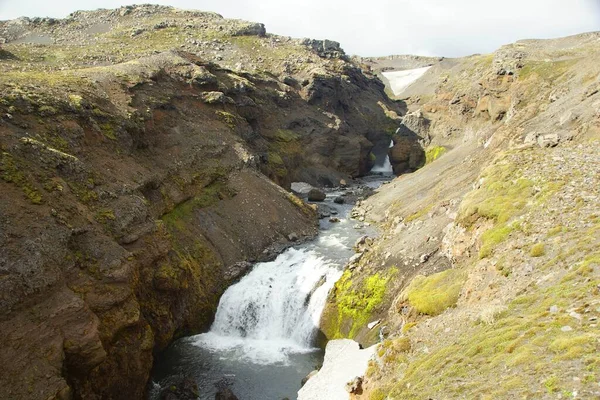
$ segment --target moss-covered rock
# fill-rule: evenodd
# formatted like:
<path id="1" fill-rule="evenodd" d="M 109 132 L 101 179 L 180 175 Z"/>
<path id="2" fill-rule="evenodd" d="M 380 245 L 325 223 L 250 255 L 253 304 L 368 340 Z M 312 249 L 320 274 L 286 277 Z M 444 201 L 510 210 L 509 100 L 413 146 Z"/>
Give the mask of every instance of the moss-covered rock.
<path id="1" fill-rule="evenodd" d="M 391 269 L 386 274 L 378 273 L 365 277 L 355 278 L 350 270 L 346 270 L 333 289 L 327 306 L 321 319 L 321 329 L 328 339 L 349 338 L 355 338 L 374 317 L 385 297 L 389 281 L 397 273 L 397 269 Z"/>

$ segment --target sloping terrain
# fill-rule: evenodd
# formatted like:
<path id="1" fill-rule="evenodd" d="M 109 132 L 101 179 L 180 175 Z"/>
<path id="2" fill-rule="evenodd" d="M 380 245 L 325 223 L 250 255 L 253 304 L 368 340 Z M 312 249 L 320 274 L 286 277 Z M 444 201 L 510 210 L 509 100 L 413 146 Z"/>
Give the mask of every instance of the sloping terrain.
<path id="1" fill-rule="evenodd" d="M 329 186 L 368 172 L 373 163 L 373 151 L 387 146 L 402 109 L 385 97 L 383 83 L 347 60 L 337 42 L 290 39 L 267 34 L 261 24 L 225 19 L 215 14 L 148 5 L 73 14 L 64 20 L 24 18 L 0 22 L 0 100 L 0 362 L 0 399 L 142 398 L 155 354 L 177 337 L 206 328 L 212 320 L 221 293 L 245 272 L 251 262 L 268 258 L 295 239 L 316 234 L 316 211 L 282 188 L 298 180 Z"/>
<path id="2" fill-rule="evenodd" d="M 354 398 L 378 399 L 547 398 L 594 398 L 600 396 L 599 268 L 600 144 L 600 33 L 593 33 L 555 40 L 523 41 L 504 47 L 493 54 L 453 60 L 451 65 L 433 67 L 415 84 L 406 100 L 409 111 L 401 126 L 414 132 L 427 147 L 428 165 L 413 174 L 401 176 L 362 203 L 353 213 L 377 224 L 384 230 L 381 236 L 357 245 L 361 261 L 349 267 L 331 295 L 322 320 L 322 329 L 329 338 L 352 337 L 367 345 L 385 337 L 367 373 L 362 393 Z M 371 330 L 366 324 L 379 321 Z"/>

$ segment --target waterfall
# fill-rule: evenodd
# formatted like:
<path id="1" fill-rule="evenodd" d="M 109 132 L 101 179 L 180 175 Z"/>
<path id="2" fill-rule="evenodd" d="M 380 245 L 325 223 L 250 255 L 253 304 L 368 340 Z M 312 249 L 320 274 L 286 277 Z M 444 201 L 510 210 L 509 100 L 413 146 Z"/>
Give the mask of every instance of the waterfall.
<path id="1" fill-rule="evenodd" d="M 296 352 L 307 352 L 313 349 L 315 335 L 328 293 L 341 274 L 335 264 L 318 255 L 314 250 L 290 248 L 271 262 L 257 264 L 250 273 L 238 283 L 230 287 L 221 298 L 214 322 L 209 332 L 195 337 L 195 344 L 222 352 L 235 352 L 235 356 L 259 364 L 286 363 L 288 354 Z"/>
<path id="2" fill-rule="evenodd" d="M 371 172 L 384 174 L 385 175 L 393 175 L 393 169 L 390 160 L 389 153 L 386 153 L 385 157 L 382 163 L 377 164 L 372 167 Z M 390 141 L 389 149 L 390 147 L 391 149 L 394 145 L 393 141 Z"/>

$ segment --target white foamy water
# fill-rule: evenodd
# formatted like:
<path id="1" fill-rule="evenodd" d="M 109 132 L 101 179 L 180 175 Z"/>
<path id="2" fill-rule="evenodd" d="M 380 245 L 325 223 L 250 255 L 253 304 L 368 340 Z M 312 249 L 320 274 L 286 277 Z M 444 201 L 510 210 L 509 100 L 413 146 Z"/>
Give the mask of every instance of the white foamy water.
<path id="1" fill-rule="evenodd" d="M 425 67 L 414 69 L 401 71 L 397 71 L 383 72 L 382 75 L 389 81 L 390 87 L 394 94 L 394 95 L 398 96 L 407 88 L 413 83 L 424 75 L 431 67 Z"/>
<path id="2" fill-rule="evenodd" d="M 268 363 L 286 363 L 288 353 L 311 351 L 314 337 L 328 293 L 341 274 L 337 266 L 312 250 L 290 248 L 271 262 L 257 264 L 251 272 L 237 284 L 229 288 L 221 298 L 214 322 L 209 333 L 195 336 L 195 344 L 222 352 L 232 352 L 238 357 L 261 364 Z"/>
<path id="3" fill-rule="evenodd" d="M 330 234 L 332 235 L 322 236 L 318 239 L 320 245 L 327 247 L 341 249 L 347 249 L 349 246 L 347 242 L 348 238 L 342 236 L 338 234 Z"/>

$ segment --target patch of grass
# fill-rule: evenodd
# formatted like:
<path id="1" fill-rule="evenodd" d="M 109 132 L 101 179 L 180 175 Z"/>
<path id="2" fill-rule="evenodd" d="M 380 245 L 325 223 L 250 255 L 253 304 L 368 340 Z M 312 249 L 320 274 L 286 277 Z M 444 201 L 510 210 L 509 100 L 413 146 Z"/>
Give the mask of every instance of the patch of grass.
<path id="1" fill-rule="evenodd" d="M 505 241 L 513 231 L 520 229 L 520 224 L 515 222 L 508 224 L 505 223 L 497 225 L 490 229 L 485 232 L 482 236 L 482 242 L 479 253 L 479 258 L 482 259 L 488 257 L 492 254 L 494 248 L 499 244 Z"/>
<path id="2" fill-rule="evenodd" d="M 559 391 L 558 385 L 559 379 L 555 376 L 551 376 L 551 377 L 547 379 L 544 381 L 544 385 L 548 392 L 549 393 L 554 393 Z"/>
<path id="3" fill-rule="evenodd" d="M 407 332 L 412 328 L 416 326 L 418 324 L 415 322 L 411 322 L 404 324 L 402 328 L 402 333 L 406 333 Z"/>
<path id="4" fill-rule="evenodd" d="M 545 80 L 555 80 L 570 70 L 570 68 L 576 64 L 579 60 L 565 60 L 561 61 L 528 61 L 526 65 L 518 72 L 518 80 L 524 80 L 535 77 Z"/>
<path id="5" fill-rule="evenodd" d="M 401 360 L 404 360 L 405 358 L 404 354 L 410 351 L 412 347 L 410 339 L 405 336 L 397 338 L 384 340 L 378 347 L 377 353 L 378 357 L 382 359 L 386 363 L 397 363 Z"/>
<path id="6" fill-rule="evenodd" d="M 540 257 L 544 255 L 545 255 L 545 245 L 542 243 L 538 243 L 534 245 L 533 245 L 530 250 L 530 253 L 529 253 L 531 257 Z"/>
<path id="7" fill-rule="evenodd" d="M 438 315 L 450 307 L 454 306 L 458 300 L 463 285 L 465 281 L 466 277 L 463 271 L 452 269 L 428 276 L 418 276 L 413 279 L 407 288 L 405 294 L 408 301 L 419 313 L 431 315 Z"/>
<path id="8" fill-rule="evenodd" d="M 428 164 L 436 160 L 441 156 L 446 153 L 447 149 L 445 147 L 441 146 L 436 146 L 430 148 L 426 150 L 426 164 Z"/>
<path id="9" fill-rule="evenodd" d="M 484 182 L 480 188 L 467 195 L 462 203 L 458 221 L 467 226 L 471 225 L 480 217 L 493 220 L 500 223 L 505 223 L 521 212 L 533 194 L 533 190 L 534 182 L 528 179 L 517 177 L 518 173 L 511 164 L 506 163 L 494 166 L 485 170 L 482 175 Z"/>
<path id="10" fill-rule="evenodd" d="M 561 225 L 557 225 L 549 230 L 547 234 L 547 237 L 551 237 L 555 236 L 559 234 L 568 231 L 566 230 L 568 229 Z"/>
<path id="11" fill-rule="evenodd" d="M 404 220 L 405 223 L 409 223 L 421 218 L 427 214 L 433 208 L 433 204 L 426 205 L 428 206 L 423 207 L 416 212 L 406 217 Z"/>
<path id="12" fill-rule="evenodd" d="M 500 159 L 483 171 L 480 187 L 466 195 L 460 207 L 457 222 L 467 228 L 472 227 L 480 219 L 490 220 L 493 224 L 482 236 L 479 258 L 489 257 L 493 252 L 495 247 L 508 238 L 511 233 L 517 230 L 525 231 L 528 225 L 516 220 L 530 208 L 544 204 L 565 183 L 556 181 L 544 181 L 538 182 L 524 177 L 523 170 L 511 157 L 514 153 L 509 152 L 503 154 Z"/>
<path id="13" fill-rule="evenodd" d="M 385 392 L 383 390 L 379 389 L 375 389 L 375 390 L 371 392 L 369 396 L 369 400 L 385 400 L 387 396 Z"/>

